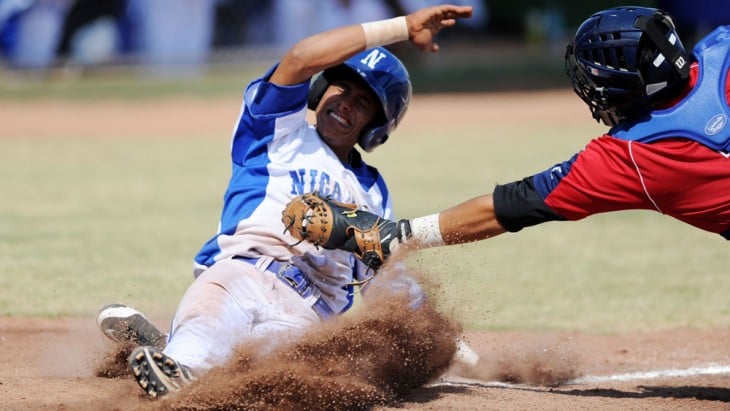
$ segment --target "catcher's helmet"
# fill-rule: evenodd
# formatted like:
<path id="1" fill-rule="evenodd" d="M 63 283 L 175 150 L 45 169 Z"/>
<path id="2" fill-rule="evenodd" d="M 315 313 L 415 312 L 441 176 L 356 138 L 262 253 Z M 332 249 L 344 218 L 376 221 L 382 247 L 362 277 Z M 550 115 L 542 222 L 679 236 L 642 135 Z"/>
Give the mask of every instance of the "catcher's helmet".
<path id="1" fill-rule="evenodd" d="M 616 7 L 596 13 L 583 22 L 577 31 L 574 40 L 568 45 L 565 57 L 566 71 L 572 82 L 574 90 L 588 105 L 594 118 L 612 126 L 625 118 L 640 116 L 649 112 L 653 104 L 671 98 L 685 85 L 689 75 L 689 57 L 680 40 L 671 17 L 668 13 L 657 9 L 640 7 Z"/>
<path id="2" fill-rule="evenodd" d="M 409 74 L 400 60 L 384 48 L 380 47 L 361 52 L 353 56 L 341 64 L 324 70 L 312 83 L 309 96 L 308 107 L 313 110 L 317 107 L 322 96 L 331 82 L 345 78 L 355 78 L 365 82 L 378 98 L 382 108 L 382 113 L 374 123 L 364 129 L 358 139 L 358 143 L 365 151 L 369 152 L 387 140 L 390 134 L 396 127 L 404 115 L 410 102 L 412 90 Z"/>

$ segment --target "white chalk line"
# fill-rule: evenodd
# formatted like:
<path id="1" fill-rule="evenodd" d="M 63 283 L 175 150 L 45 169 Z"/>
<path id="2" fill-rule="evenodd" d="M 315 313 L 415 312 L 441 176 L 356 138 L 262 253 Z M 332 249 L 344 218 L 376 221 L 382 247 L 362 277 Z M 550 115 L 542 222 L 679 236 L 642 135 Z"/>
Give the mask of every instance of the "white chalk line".
<path id="1" fill-rule="evenodd" d="M 582 377 L 569 381 L 569 383 L 576 384 L 582 384 L 606 382 L 617 381 L 621 382 L 650 379 L 668 378 L 691 377 L 705 375 L 717 375 L 730 374 L 730 365 L 725 365 L 712 364 L 701 367 L 692 367 L 684 369 L 672 369 L 638 372 L 606 376 Z"/>
<path id="2" fill-rule="evenodd" d="M 603 376 L 585 376 L 570 380 L 559 385 L 567 385 L 594 384 L 608 382 L 625 382 L 656 379 L 663 378 L 672 378 L 691 377 L 707 375 L 730 375 L 730 365 L 710 364 L 703 366 L 686 368 L 682 369 L 671 369 L 637 372 Z M 447 379 L 428 385 L 433 387 L 444 386 L 475 386 L 487 388 L 507 388 L 522 389 L 536 386 L 527 384 L 517 384 L 494 381 L 487 381 L 468 379 L 457 377 L 457 379 Z"/>

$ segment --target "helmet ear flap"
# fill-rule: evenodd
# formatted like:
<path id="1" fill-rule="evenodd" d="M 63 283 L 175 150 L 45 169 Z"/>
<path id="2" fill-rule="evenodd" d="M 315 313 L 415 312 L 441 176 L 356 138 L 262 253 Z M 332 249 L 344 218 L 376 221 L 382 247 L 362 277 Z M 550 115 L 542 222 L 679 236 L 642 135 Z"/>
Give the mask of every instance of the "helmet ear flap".
<path id="1" fill-rule="evenodd" d="M 315 79 L 312 83 L 310 87 L 307 105 L 310 110 L 316 110 L 317 107 L 329 84 L 328 80 L 320 73 Z"/>
<path id="2" fill-rule="evenodd" d="M 680 78 L 684 80 L 689 77 L 689 58 L 683 47 L 677 47 L 666 38 L 664 34 L 664 30 L 676 30 L 671 18 L 661 12 L 657 11 L 649 17 L 645 16 L 638 16 L 633 26 L 639 29 L 647 36 L 662 55 L 670 62 L 672 67 Z M 675 42 L 680 40 L 675 39 Z"/>
<path id="3" fill-rule="evenodd" d="M 367 152 L 371 152 L 377 147 L 381 145 L 386 142 L 389 136 L 387 133 L 387 126 L 379 126 L 366 131 L 358 139 L 358 143 L 363 150 Z"/>

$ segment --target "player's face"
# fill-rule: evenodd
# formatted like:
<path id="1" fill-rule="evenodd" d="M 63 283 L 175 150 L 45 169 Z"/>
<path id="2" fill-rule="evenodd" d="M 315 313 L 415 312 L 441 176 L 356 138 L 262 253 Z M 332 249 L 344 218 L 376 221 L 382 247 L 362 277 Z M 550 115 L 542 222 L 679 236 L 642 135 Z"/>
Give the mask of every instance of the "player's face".
<path id="1" fill-rule="evenodd" d="M 321 137 L 337 154 L 340 159 L 346 158 L 350 151 L 354 146 L 364 127 L 371 123 L 376 117 L 380 109 L 379 101 L 371 90 L 365 85 L 355 81 L 341 80 L 332 83 L 325 92 L 317 109 L 316 115 L 317 121 L 317 129 Z"/>

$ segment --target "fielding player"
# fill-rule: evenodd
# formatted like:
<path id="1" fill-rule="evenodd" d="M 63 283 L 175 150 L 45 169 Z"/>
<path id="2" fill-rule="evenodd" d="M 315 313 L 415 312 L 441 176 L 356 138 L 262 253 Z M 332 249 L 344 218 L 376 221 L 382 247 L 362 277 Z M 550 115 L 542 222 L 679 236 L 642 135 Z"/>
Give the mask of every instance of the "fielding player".
<path id="1" fill-rule="evenodd" d="M 334 231 L 327 240 L 311 236 L 315 226 L 301 227 L 295 216 L 283 216 L 293 235 L 328 248 L 338 248 L 357 252 L 370 265 L 379 266 L 388 255 L 404 243 L 415 249 L 476 241 L 550 221 L 579 220 L 594 214 L 622 210 L 653 210 L 730 240 L 730 94 L 730 26 L 721 26 L 699 41 L 692 54 L 686 52 L 670 15 L 661 10 L 641 7 L 618 7 L 595 13 L 581 24 L 565 55 L 566 70 L 576 93 L 588 106 L 593 117 L 611 127 L 606 134 L 590 141 L 585 148 L 567 160 L 551 166 L 544 171 L 515 182 L 496 186 L 493 193 L 480 196 L 436 214 L 397 222 L 380 220 L 365 211 L 343 215 L 335 212 Z M 303 199 L 310 204 L 340 207 L 327 200 Z"/>

